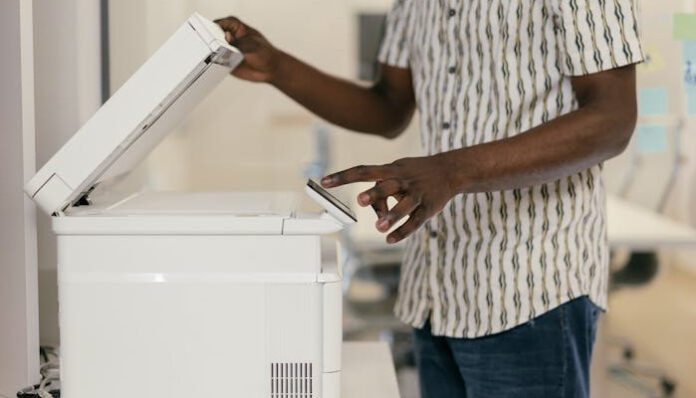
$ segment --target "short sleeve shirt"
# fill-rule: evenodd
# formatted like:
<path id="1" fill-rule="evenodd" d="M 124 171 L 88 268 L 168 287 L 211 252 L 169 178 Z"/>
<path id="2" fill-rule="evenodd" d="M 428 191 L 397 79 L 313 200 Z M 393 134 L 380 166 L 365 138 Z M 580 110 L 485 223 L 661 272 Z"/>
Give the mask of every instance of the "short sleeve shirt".
<path id="1" fill-rule="evenodd" d="M 514 136 L 579 108 L 571 84 L 571 77 L 596 73 L 640 62 L 643 57 L 638 33 L 636 4 L 631 0 L 397 0 L 387 17 L 386 32 L 379 54 L 380 63 L 411 70 L 419 115 L 421 143 L 426 156 Z M 402 321 L 421 328 L 429 318 L 433 334 L 454 337 L 479 337 L 510 329 L 583 294 L 601 307 L 607 307 L 608 253 L 605 219 L 605 196 L 601 175 L 601 164 L 553 182 L 516 190 L 457 195 L 436 215 L 408 239 L 395 312 Z"/>

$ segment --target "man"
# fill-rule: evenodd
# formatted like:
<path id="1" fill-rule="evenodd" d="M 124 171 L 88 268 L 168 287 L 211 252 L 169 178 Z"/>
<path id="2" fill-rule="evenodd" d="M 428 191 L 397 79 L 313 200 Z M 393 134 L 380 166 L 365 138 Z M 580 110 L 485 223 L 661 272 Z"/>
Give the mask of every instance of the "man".
<path id="1" fill-rule="evenodd" d="M 598 314 L 606 305 L 608 265 L 601 163 L 623 151 L 630 139 L 636 121 L 635 64 L 642 60 L 634 0 L 399 0 L 388 15 L 385 39 L 380 50 L 381 76 L 375 84 L 365 87 L 327 75 L 273 47 L 260 33 L 233 17 L 218 20 L 230 42 L 244 52 L 245 62 L 233 73 L 242 79 L 270 83 L 319 116 L 344 128 L 389 138 L 400 135 L 418 108 L 424 157 L 402 159 L 382 166 L 359 166 L 323 178 L 322 185 L 330 187 L 361 181 L 375 182 L 374 187 L 358 195 L 359 205 L 374 207 L 378 215 L 377 230 L 387 233 L 387 243 L 408 239 L 395 314 L 414 328 L 416 354 L 423 397 L 587 397 L 589 393 L 589 366 Z M 392 195 L 399 202 L 389 210 L 385 200 Z M 407 221 L 395 230 L 391 227 L 406 217 Z"/>

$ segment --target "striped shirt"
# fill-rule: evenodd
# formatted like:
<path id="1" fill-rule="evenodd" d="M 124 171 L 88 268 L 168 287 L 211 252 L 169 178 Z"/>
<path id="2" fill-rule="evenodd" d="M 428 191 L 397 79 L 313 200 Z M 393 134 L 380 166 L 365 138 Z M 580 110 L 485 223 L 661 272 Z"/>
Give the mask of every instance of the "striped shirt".
<path id="1" fill-rule="evenodd" d="M 399 0 L 388 14 L 385 36 L 379 54 L 380 63 L 411 69 L 419 114 L 421 139 L 425 154 L 429 155 L 513 136 L 579 108 L 571 84 L 571 77 L 599 72 L 642 61 L 642 52 L 638 36 L 636 7 L 633 0 Z M 600 307 L 607 308 L 608 254 L 605 221 L 605 198 L 600 164 L 591 168 L 553 182 L 521 189 L 454 196 L 442 211 L 411 236 L 407 244 L 395 314 L 413 327 L 422 327 L 430 317 L 433 335 L 470 338 L 494 334 L 514 327 L 584 294 Z"/>

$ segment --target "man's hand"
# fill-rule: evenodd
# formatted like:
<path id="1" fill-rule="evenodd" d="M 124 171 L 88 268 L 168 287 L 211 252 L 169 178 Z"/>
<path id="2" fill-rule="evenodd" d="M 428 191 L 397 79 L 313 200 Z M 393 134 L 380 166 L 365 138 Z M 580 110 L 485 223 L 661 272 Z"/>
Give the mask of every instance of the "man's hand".
<path id="1" fill-rule="evenodd" d="M 214 21 L 225 31 L 226 40 L 232 45 L 239 49 L 244 54 L 244 61 L 231 73 L 235 76 L 244 80 L 255 82 L 271 82 L 275 76 L 279 64 L 282 53 L 273 46 L 263 35 L 253 28 L 245 24 L 236 17 L 231 16 Z"/>
<path id="2" fill-rule="evenodd" d="M 455 194 L 450 185 L 452 179 L 449 175 L 450 165 L 449 156 L 445 153 L 433 156 L 400 159 L 388 165 L 376 166 L 358 166 L 324 177 L 321 182 L 324 187 L 329 188 L 357 182 L 376 182 L 374 187 L 358 195 L 358 203 L 362 206 L 373 206 L 379 217 L 375 227 L 381 232 L 386 232 L 407 215 L 409 220 L 387 236 L 387 243 L 395 243 L 405 238 L 415 231 L 428 219 L 438 213 Z M 390 211 L 387 207 L 386 201 L 391 195 L 399 201 Z"/>

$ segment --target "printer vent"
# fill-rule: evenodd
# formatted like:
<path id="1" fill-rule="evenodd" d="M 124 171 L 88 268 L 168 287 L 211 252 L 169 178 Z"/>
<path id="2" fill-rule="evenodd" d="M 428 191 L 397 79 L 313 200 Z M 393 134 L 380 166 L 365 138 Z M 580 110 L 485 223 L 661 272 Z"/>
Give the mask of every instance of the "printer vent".
<path id="1" fill-rule="evenodd" d="M 290 363 L 271 363 L 271 398 L 315 398 L 313 385 L 314 377 L 313 364 L 308 362 L 292 362 Z"/>

